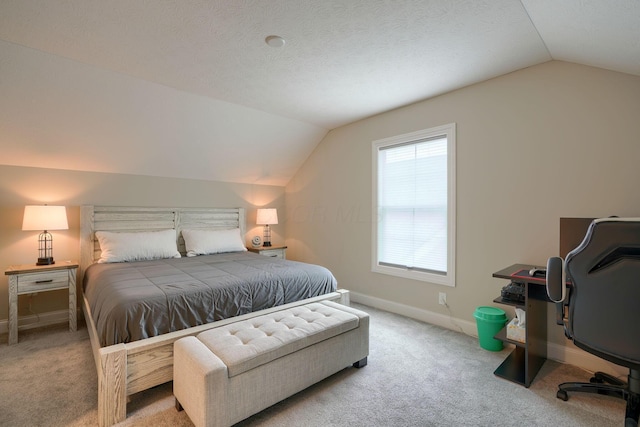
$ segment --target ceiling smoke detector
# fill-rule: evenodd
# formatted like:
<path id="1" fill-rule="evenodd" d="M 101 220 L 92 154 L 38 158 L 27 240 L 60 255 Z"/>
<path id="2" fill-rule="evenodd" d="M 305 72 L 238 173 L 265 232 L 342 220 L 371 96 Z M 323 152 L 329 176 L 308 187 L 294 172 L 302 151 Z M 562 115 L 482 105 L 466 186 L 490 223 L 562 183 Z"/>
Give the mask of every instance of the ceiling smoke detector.
<path id="1" fill-rule="evenodd" d="M 270 47 L 279 48 L 284 46 L 286 42 L 285 39 L 279 36 L 275 35 L 271 35 L 265 38 L 265 40 L 266 44 L 270 46 Z"/>

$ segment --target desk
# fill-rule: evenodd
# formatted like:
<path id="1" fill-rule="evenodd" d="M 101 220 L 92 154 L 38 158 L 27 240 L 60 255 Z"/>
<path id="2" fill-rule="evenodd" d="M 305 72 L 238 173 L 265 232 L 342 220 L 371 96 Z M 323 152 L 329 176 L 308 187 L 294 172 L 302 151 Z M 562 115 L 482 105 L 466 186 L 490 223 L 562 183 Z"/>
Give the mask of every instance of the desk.
<path id="1" fill-rule="evenodd" d="M 505 300 L 501 297 L 496 298 L 493 302 L 520 308 L 526 311 L 526 339 L 524 344 L 506 338 L 506 325 L 494 338 L 515 345 L 515 348 L 499 367 L 494 371 L 495 375 L 525 386 L 529 387 L 538 372 L 546 360 L 547 356 L 547 304 L 549 300 L 546 293 L 546 279 L 542 277 L 530 277 L 528 271 L 535 266 L 523 264 L 515 264 L 493 274 L 493 277 L 525 283 L 525 303 L 517 303 Z"/>

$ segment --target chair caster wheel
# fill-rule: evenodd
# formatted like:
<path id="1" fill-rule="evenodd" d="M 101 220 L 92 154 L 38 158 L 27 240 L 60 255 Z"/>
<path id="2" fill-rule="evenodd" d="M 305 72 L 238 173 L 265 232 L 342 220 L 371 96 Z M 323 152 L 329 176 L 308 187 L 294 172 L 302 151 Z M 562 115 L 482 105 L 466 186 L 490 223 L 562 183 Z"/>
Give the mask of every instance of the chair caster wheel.
<path id="1" fill-rule="evenodd" d="M 556 396 L 559 399 L 566 401 L 568 400 L 568 393 L 564 390 L 558 390 Z"/>

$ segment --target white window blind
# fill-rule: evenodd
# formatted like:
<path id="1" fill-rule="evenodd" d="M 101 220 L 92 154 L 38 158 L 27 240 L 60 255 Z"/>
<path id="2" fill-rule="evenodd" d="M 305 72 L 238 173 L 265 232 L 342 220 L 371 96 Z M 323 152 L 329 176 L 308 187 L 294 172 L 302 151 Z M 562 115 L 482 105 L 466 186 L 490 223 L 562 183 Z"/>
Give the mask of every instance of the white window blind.
<path id="1" fill-rule="evenodd" d="M 453 206 L 452 195 L 451 153 L 453 129 L 435 129 L 374 142 L 374 167 L 376 171 L 374 197 L 378 217 L 374 224 L 374 271 L 382 272 L 446 284 L 453 284 L 453 234 L 454 226 L 451 222 Z"/>

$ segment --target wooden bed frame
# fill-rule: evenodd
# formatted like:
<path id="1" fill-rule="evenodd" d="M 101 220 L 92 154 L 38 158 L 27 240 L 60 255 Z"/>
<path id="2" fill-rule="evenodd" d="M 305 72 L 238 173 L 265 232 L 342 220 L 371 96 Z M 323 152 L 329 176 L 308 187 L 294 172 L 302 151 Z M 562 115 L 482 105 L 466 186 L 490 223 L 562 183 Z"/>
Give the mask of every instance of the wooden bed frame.
<path id="1" fill-rule="evenodd" d="M 129 343 L 101 347 L 100 342 L 87 300 L 83 297 L 83 309 L 96 365 L 98 380 L 98 421 L 100 426 L 109 426 L 127 419 L 127 396 L 173 380 L 173 343 L 180 338 L 244 319 L 315 301 L 332 300 L 349 305 L 349 294 L 348 290 L 339 290 L 329 294 L 195 327 Z M 145 231 L 175 228 L 179 252 L 186 253 L 180 230 L 186 228 L 226 229 L 239 227 L 243 236 L 245 232 L 245 213 L 243 208 L 224 209 L 216 208 L 173 208 L 82 206 L 81 211 L 79 286 L 83 284 L 84 270 L 100 258 L 100 248 L 95 236 L 95 231 Z"/>

